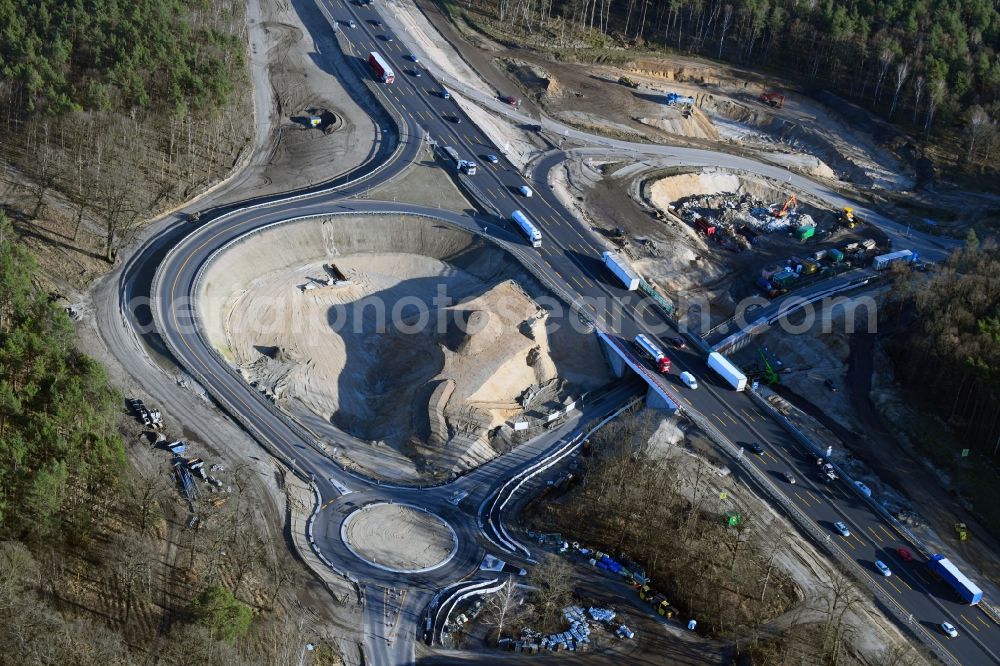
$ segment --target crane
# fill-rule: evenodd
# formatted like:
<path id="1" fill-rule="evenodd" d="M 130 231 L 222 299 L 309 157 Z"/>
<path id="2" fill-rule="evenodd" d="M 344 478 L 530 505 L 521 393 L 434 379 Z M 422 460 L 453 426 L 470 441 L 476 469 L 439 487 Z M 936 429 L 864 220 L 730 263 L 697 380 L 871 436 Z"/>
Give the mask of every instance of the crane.
<path id="1" fill-rule="evenodd" d="M 781 209 L 773 214 L 775 217 L 780 219 L 785 217 L 788 213 L 790 208 L 795 207 L 798 205 L 796 194 L 795 196 L 794 192 L 784 204 Z"/>

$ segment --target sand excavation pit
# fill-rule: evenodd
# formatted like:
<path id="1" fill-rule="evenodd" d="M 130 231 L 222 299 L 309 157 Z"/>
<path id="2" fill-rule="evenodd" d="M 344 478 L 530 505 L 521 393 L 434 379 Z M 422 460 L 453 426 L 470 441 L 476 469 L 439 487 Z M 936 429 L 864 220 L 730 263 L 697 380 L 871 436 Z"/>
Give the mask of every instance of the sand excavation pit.
<path id="1" fill-rule="evenodd" d="M 571 315 L 545 309 L 557 303 L 503 250 L 467 232 L 426 218 L 390 216 L 332 216 L 291 222 L 250 235 L 217 258 L 203 274 L 198 307 L 208 340 L 238 369 L 246 380 L 316 434 L 359 464 L 359 454 L 406 456 L 422 471 L 441 475 L 472 467 L 495 456 L 507 421 L 552 412 L 561 400 L 610 381 L 596 336 L 577 331 Z M 371 473 L 388 473 L 366 462 Z"/>
<path id="2" fill-rule="evenodd" d="M 446 564 L 454 555 L 458 546 L 456 533 L 444 520 L 433 514 L 406 504 L 378 503 L 364 506 L 347 516 L 341 526 L 341 539 L 355 556 L 381 569 L 397 572 L 417 573 L 434 569 Z"/>

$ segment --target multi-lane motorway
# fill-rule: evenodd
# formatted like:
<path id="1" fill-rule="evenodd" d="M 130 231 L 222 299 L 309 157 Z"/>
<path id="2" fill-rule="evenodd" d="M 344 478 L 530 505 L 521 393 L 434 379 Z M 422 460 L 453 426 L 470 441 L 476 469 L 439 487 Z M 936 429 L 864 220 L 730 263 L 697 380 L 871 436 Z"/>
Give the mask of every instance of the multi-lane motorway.
<path id="1" fill-rule="evenodd" d="M 185 234 L 166 254 L 154 244 L 136 260 L 135 275 L 156 264 L 152 295 L 156 332 L 176 361 L 258 440 L 317 482 L 322 507 L 313 526 L 317 544 L 335 566 L 357 578 L 366 592 L 366 631 L 369 656 L 374 663 L 411 663 L 421 610 L 435 589 L 473 572 L 487 549 L 496 550 L 479 532 L 474 515 L 482 500 L 515 471 L 557 447 L 584 420 L 603 415 L 622 402 L 626 393 L 613 394 L 582 408 L 584 412 L 563 429 L 542 437 L 446 486 L 433 489 L 393 488 L 352 475 L 333 464 L 308 434 L 247 385 L 201 336 L 192 307 L 200 273 L 217 249 L 251 231 L 295 217 L 392 212 L 428 215 L 506 244 L 539 277 L 609 334 L 624 350 L 640 331 L 665 339 L 678 335 L 662 318 L 612 281 L 602 268 L 600 254 L 604 247 L 561 206 L 547 187 L 547 170 L 555 164 L 556 156 L 533 170 L 527 181 L 452 99 L 445 99 L 432 73 L 411 58 L 403 38 L 378 25 L 380 5 L 356 6 L 337 1 L 320 3 L 352 64 L 344 79 L 371 77 L 365 62 L 370 51 L 379 51 L 396 71 L 396 83 L 374 85 L 375 98 L 400 122 L 398 137 L 383 135 L 381 151 L 351 177 L 293 197 L 280 197 L 227 211 Z M 948 588 L 930 578 L 921 564 L 897 562 L 895 548 L 909 546 L 901 534 L 857 493 L 841 484 L 829 486 L 813 482 L 814 463 L 781 425 L 766 417 L 748 396 L 732 391 L 710 374 L 700 353 L 672 349 L 673 371 L 662 378 L 649 371 L 646 378 L 668 391 L 683 410 L 699 414 L 735 445 L 761 443 L 764 455 L 749 455 L 777 491 L 829 536 L 829 544 L 858 565 L 856 572 L 881 592 L 880 598 L 909 618 L 915 633 L 948 660 L 968 664 L 997 662 L 1000 651 L 1000 628 L 980 609 L 959 604 Z M 456 531 L 459 547 L 455 557 L 441 569 L 410 576 L 385 571 L 355 558 L 339 540 L 339 525 L 350 510 L 367 502 L 387 499 L 425 507 L 446 519 Z M 479 164 L 479 173 L 463 183 L 487 213 L 475 217 L 405 204 L 382 203 L 352 198 L 359 190 L 400 174 L 420 150 L 423 136 L 456 149 Z M 543 230 L 542 247 L 531 249 L 505 220 L 515 208 L 522 210 Z M 683 388 L 676 375 L 690 369 L 702 385 L 696 392 Z M 947 619 L 960 629 L 958 639 L 946 640 L 936 626 Z M 893 576 L 884 578 L 872 567 L 876 558 L 891 564 Z M 851 537 L 842 537 L 831 529 L 838 519 L 850 525 Z M 130 325 L 144 324 L 144 312 L 132 310 L 126 313 Z M 459 489 L 469 493 L 457 506 L 449 501 Z M 530 199 L 516 192 L 525 183 L 535 191 Z M 793 474 L 800 482 L 790 486 L 781 475 Z M 123 280 L 122 303 L 128 302 L 128 280 Z M 409 590 L 404 594 L 388 595 L 386 587 Z M 490 153 L 500 157 L 495 165 L 484 159 Z"/>

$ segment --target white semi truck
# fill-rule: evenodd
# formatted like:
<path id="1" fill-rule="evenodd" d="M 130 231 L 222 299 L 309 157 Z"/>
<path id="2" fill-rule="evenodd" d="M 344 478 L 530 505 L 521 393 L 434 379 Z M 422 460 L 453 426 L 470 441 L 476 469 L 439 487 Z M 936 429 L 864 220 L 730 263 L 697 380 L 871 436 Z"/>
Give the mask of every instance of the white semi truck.
<path id="1" fill-rule="evenodd" d="M 731 386 L 737 391 L 743 391 L 747 383 L 747 377 L 732 363 L 724 356 L 717 352 L 711 352 L 708 358 L 708 366 L 723 378 Z"/>
<path id="2" fill-rule="evenodd" d="M 619 254 L 605 250 L 602 255 L 604 263 L 611 273 L 617 277 L 628 290 L 632 291 L 638 288 L 640 279 L 638 275 L 624 260 Z"/>
<path id="3" fill-rule="evenodd" d="M 534 224 L 519 210 L 515 210 L 510 217 L 529 241 L 533 247 L 541 247 L 542 236 L 540 232 Z"/>
<path id="4" fill-rule="evenodd" d="M 456 170 L 471 176 L 477 174 L 477 166 L 475 162 L 470 160 L 461 159 L 456 149 L 451 146 L 446 146 L 442 149 L 445 154 L 455 165 Z"/>
<path id="5" fill-rule="evenodd" d="M 915 253 L 910 250 L 902 250 L 875 257 L 873 261 L 873 268 L 878 271 L 885 270 L 895 263 L 912 263 L 916 261 L 918 257 Z"/>

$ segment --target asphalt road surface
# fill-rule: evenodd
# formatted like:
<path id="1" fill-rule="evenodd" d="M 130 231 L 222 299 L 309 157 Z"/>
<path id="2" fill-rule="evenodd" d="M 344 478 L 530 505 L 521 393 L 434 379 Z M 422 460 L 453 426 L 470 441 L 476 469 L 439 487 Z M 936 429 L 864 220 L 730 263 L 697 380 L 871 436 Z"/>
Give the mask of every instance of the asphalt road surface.
<path id="1" fill-rule="evenodd" d="M 626 390 L 582 407 L 583 413 L 564 426 L 443 487 L 422 489 L 381 485 L 340 469 L 311 437 L 255 391 L 204 341 L 191 308 L 200 272 L 215 251 L 252 230 L 298 216 L 383 212 L 424 214 L 487 236 L 504 245 L 561 296 L 573 302 L 626 351 L 639 332 L 670 340 L 678 334 L 634 293 L 618 287 L 599 260 L 602 248 L 546 188 L 547 173 L 562 157 L 554 152 L 525 178 L 442 91 L 444 87 L 410 57 L 398 36 L 374 25 L 379 18 L 375 7 L 323 1 L 320 5 L 332 20 L 341 22 L 341 43 L 353 59 L 351 71 L 340 76 L 372 77 L 366 62 L 369 51 L 381 52 L 396 72 L 396 83 L 375 85 L 377 99 L 403 123 L 395 137 L 383 126 L 382 149 L 353 175 L 312 191 L 254 202 L 255 207 L 209 212 L 204 223 L 148 242 L 124 273 L 120 295 L 127 321 L 155 351 L 173 358 L 221 405 L 264 445 L 316 481 L 322 506 L 313 528 L 318 547 L 336 568 L 355 577 L 366 592 L 366 646 L 373 664 L 411 663 L 424 607 L 435 589 L 474 573 L 484 554 L 495 549 L 480 533 L 474 516 L 479 503 L 518 469 L 547 455 L 584 422 L 609 412 L 627 398 Z M 957 663 L 978 664 L 998 661 L 1000 630 L 980 609 L 960 604 L 948 588 L 931 578 L 920 562 L 903 563 L 896 560 L 895 549 L 910 544 L 856 492 L 840 483 L 829 486 L 813 481 L 814 463 L 780 425 L 764 416 L 746 394 L 734 392 L 707 369 L 704 358 L 694 351 L 669 350 L 674 369 L 663 377 L 648 368 L 643 378 L 670 393 L 685 411 L 699 413 L 736 445 L 761 443 L 765 453 L 751 458 L 782 495 L 829 534 L 829 543 L 854 562 L 887 602 L 900 608 L 920 638 Z M 389 500 L 421 505 L 449 522 L 459 538 L 458 554 L 445 566 L 417 575 L 384 571 L 354 557 L 339 540 L 339 525 L 350 510 L 368 502 Z M 352 199 L 352 194 L 400 174 L 414 159 L 426 136 L 478 163 L 480 172 L 474 177 L 456 176 L 487 213 L 474 217 L 416 206 Z M 522 210 L 543 231 L 542 247 L 532 249 L 507 220 L 514 209 Z M 132 295 L 141 295 L 156 267 L 150 292 L 154 311 L 126 305 Z M 580 139 L 599 144 L 603 152 L 637 150 L 581 134 Z M 685 369 L 697 375 L 701 388 L 689 391 L 676 376 Z M 958 639 L 946 640 L 937 626 L 947 619 L 961 632 Z M 832 532 L 832 523 L 841 519 L 851 527 L 850 538 Z M 885 578 L 872 567 L 876 558 L 888 563 L 894 575 Z M 458 489 L 469 493 L 457 506 L 448 501 Z M 517 189 L 526 183 L 535 194 L 525 198 Z M 681 149 L 640 146 L 679 155 Z M 936 239 L 922 239 L 928 248 L 942 248 Z M 786 472 L 800 481 L 792 486 L 782 480 Z M 717 159 L 723 166 L 735 158 L 725 154 Z M 489 154 L 499 157 L 495 165 L 484 159 Z M 699 150 L 701 161 L 715 154 Z"/>

